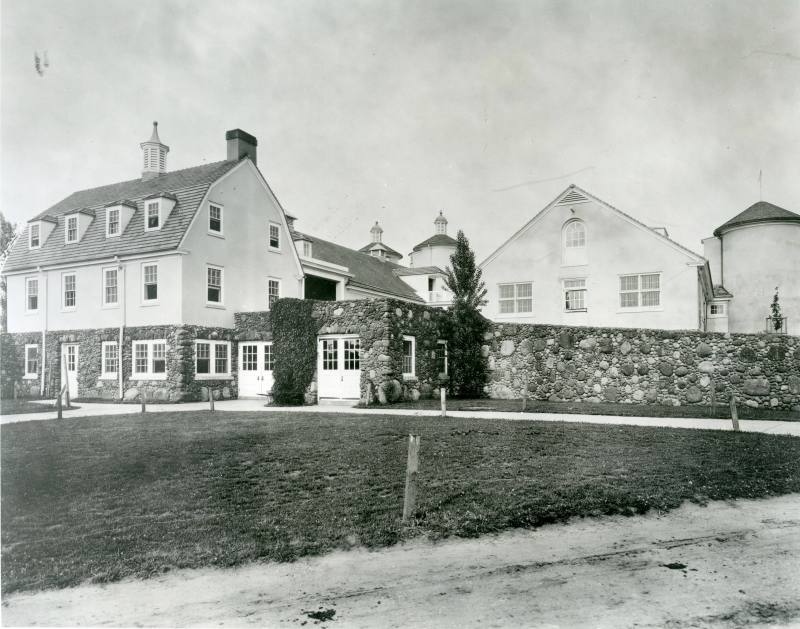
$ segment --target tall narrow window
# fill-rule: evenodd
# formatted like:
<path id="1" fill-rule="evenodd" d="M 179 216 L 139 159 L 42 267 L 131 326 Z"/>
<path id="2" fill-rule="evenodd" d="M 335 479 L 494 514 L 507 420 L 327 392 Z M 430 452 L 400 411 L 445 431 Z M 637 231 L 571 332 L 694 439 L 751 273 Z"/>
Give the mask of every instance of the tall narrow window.
<path id="1" fill-rule="evenodd" d="M 29 234 L 29 248 L 34 249 L 40 247 L 40 227 L 41 227 L 39 223 L 34 223 L 30 225 Z"/>
<path id="2" fill-rule="evenodd" d="M 269 246 L 271 249 L 280 250 L 280 226 L 275 223 L 269 223 Z"/>
<path id="3" fill-rule="evenodd" d="M 156 230 L 160 228 L 160 203 L 156 201 L 146 203 L 146 230 Z"/>
<path id="4" fill-rule="evenodd" d="M 402 368 L 404 377 L 410 377 L 415 375 L 415 349 L 416 341 L 414 336 L 403 336 L 403 361 Z"/>
<path id="5" fill-rule="evenodd" d="M 215 234 L 222 234 L 223 230 L 222 215 L 222 207 L 211 204 L 213 205 L 209 205 L 209 231 Z"/>
<path id="6" fill-rule="evenodd" d="M 66 218 L 66 243 L 72 243 L 77 242 L 78 238 L 78 216 L 71 216 Z"/>
<path id="7" fill-rule="evenodd" d="M 103 304 L 107 306 L 118 304 L 118 270 L 115 268 L 108 268 L 103 270 Z"/>
<path id="8" fill-rule="evenodd" d="M 39 367 L 39 347 L 35 344 L 27 344 L 25 347 L 25 372 L 24 377 L 29 379 L 38 377 Z"/>
<path id="9" fill-rule="evenodd" d="M 37 278 L 26 278 L 26 310 L 29 312 L 33 312 L 38 311 L 39 282 Z"/>
<path id="10" fill-rule="evenodd" d="M 582 221 L 576 219 L 566 223 L 563 230 L 563 257 L 562 261 L 565 266 L 585 265 L 588 261 L 586 250 L 587 239 L 585 226 Z"/>
<path id="11" fill-rule="evenodd" d="M 228 374 L 228 359 L 229 343 L 215 343 L 215 374 Z"/>
<path id="12" fill-rule="evenodd" d="M 436 362 L 438 374 L 443 375 L 448 374 L 448 361 L 447 340 L 438 340 L 436 348 Z"/>
<path id="13" fill-rule="evenodd" d="M 586 304 L 586 281 L 584 277 L 580 279 L 564 279 L 563 284 L 565 303 L 565 310 L 570 311 L 585 311 L 587 307 Z"/>
<path id="14" fill-rule="evenodd" d="M 63 308 L 68 309 L 74 309 L 76 306 L 76 277 L 75 273 L 71 273 L 62 275 L 63 289 Z"/>
<path id="15" fill-rule="evenodd" d="M 272 343 L 266 343 L 264 346 L 264 371 L 274 371 L 274 357 Z"/>
<path id="16" fill-rule="evenodd" d="M 324 371 L 336 371 L 338 368 L 338 339 L 322 339 L 322 367 Z"/>
<path id="17" fill-rule="evenodd" d="M 116 378 L 119 371 L 119 348 L 116 341 L 102 342 L 102 378 Z"/>
<path id="18" fill-rule="evenodd" d="M 120 208 L 109 208 L 107 211 L 107 237 L 119 236 L 120 232 Z"/>
<path id="19" fill-rule="evenodd" d="M 158 264 L 146 264 L 142 266 L 143 272 L 143 301 L 148 302 L 153 302 L 158 300 Z"/>
<path id="20" fill-rule="evenodd" d="M 344 339 L 343 343 L 344 359 L 344 370 L 360 370 L 360 351 L 361 353 L 360 339 L 356 338 L 357 339 Z"/>
<path id="21" fill-rule="evenodd" d="M 210 354 L 210 343 L 206 342 L 198 342 L 196 344 L 196 366 L 195 370 L 197 374 L 209 374 L 211 369 Z"/>
<path id="22" fill-rule="evenodd" d="M 152 373 L 157 374 L 166 374 L 166 343 L 162 341 L 163 342 L 154 342 L 152 346 Z"/>
<path id="23" fill-rule="evenodd" d="M 223 270 L 220 268 L 208 266 L 207 269 L 207 303 L 220 304 L 223 302 L 223 290 L 222 286 L 223 278 Z"/>
<path id="24" fill-rule="evenodd" d="M 304 239 L 302 247 L 303 251 L 303 256 L 309 258 L 313 257 L 312 256 L 312 243 L 309 241 L 305 241 Z"/>
<path id="25" fill-rule="evenodd" d="M 274 304 L 280 297 L 280 280 L 270 279 L 268 281 L 268 294 L 267 305 L 269 310 L 271 310 Z"/>

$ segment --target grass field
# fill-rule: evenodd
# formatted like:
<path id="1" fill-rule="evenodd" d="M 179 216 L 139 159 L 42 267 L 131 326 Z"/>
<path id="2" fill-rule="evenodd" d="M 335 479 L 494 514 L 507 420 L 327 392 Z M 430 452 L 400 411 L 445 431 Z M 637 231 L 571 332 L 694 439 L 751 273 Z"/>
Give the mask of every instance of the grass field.
<path id="1" fill-rule="evenodd" d="M 22 399 L 15 400 L 11 399 L 0 400 L 0 415 L 26 414 L 35 413 L 52 412 L 55 418 L 56 410 L 54 404 L 49 404 L 35 403 L 28 400 Z M 81 408 L 71 403 L 70 411 Z"/>
<path id="2" fill-rule="evenodd" d="M 650 417 L 703 418 L 731 419 L 731 414 L 729 404 L 720 404 L 714 409 L 704 405 L 684 405 L 679 407 L 662 405 L 613 403 L 609 402 L 592 403 L 588 402 L 555 402 L 532 400 L 526 402 L 526 412 Z M 447 399 L 447 409 L 452 410 L 474 410 L 522 412 L 522 399 L 505 400 L 497 399 Z M 739 419 L 791 421 L 800 421 L 800 412 L 796 411 L 752 408 L 740 403 L 737 407 Z M 392 408 L 425 409 L 440 409 L 440 399 L 421 399 L 415 402 L 398 402 L 385 406 L 389 413 Z"/>
<path id="3" fill-rule="evenodd" d="M 20 423 L 2 426 L 2 591 L 70 586 L 87 580 L 102 582 L 129 576 L 145 577 L 181 567 L 230 566 L 256 560 L 285 561 L 338 548 L 390 545 L 407 536 L 475 536 L 512 527 L 531 527 L 572 517 L 673 509 L 686 500 L 750 498 L 800 491 L 800 438 L 760 434 L 623 426 L 350 415 L 180 412 Z M 408 432 L 421 434 L 419 498 L 415 521 L 405 528 L 400 522 Z"/>

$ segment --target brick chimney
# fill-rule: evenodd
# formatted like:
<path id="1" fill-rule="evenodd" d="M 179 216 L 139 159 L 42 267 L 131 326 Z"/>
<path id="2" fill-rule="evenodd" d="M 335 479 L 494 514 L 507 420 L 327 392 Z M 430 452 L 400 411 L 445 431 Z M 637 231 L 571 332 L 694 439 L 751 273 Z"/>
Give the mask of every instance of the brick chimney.
<path id="1" fill-rule="evenodd" d="M 248 133 L 240 129 L 234 129 L 226 132 L 227 150 L 227 160 L 232 161 L 237 161 L 245 157 L 249 157 L 255 165 L 257 162 L 257 139 Z"/>

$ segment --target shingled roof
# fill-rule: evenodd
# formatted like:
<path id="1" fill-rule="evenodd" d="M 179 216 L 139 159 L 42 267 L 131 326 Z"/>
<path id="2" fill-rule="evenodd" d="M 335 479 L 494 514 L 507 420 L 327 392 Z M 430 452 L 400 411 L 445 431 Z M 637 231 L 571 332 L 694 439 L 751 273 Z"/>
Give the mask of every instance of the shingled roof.
<path id="1" fill-rule="evenodd" d="M 4 268 L 4 272 L 27 269 L 42 265 L 88 261 L 116 256 L 141 254 L 177 248 L 210 185 L 241 162 L 232 160 L 212 163 L 167 173 L 146 180 L 138 179 L 75 192 L 31 220 L 45 220 L 50 216 L 57 220 L 56 227 L 39 249 L 28 250 L 27 229 L 17 241 Z M 161 194 L 177 198 L 177 203 L 160 230 L 144 232 L 144 199 Z M 130 201 L 136 205 L 136 209 L 124 232 L 118 237 L 106 238 L 104 206 L 120 201 Z M 65 215 L 94 209 L 96 215 L 79 243 L 64 244 Z"/>
<path id="2" fill-rule="evenodd" d="M 714 230 L 714 235 L 718 236 L 732 228 L 748 224 L 779 221 L 794 222 L 800 223 L 800 215 L 794 213 L 767 202 L 759 201 Z"/>
<path id="3" fill-rule="evenodd" d="M 417 302 L 424 303 L 417 293 L 407 284 L 395 275 L 395 270 L 405 268 L 394 263 L 300 232 L 294 232 L 294 239 L 303 238 L 313 242 L 313 258 L 326 262 L 346 267 L 353 276 L 349 281 L 350 286 L 386 293 Z"/>
<path id="4" fill-rule="evenodd" d="M 404 256 L 398 252 L 390 247 L 381 242 L 371 242 L 371 243 L 357 250 L 362 253 L 368 253 L 375 249 L 381 249 L 391 254 L 396 255 L 399 259 Z"/>
<path id="5" fill-rule="evenodd" d="M 445 234 L 436 234 L 413 247 L 413 251 L 417 251 L 429 246 L 454 246 L 457 244 L 457 240 Z"/>

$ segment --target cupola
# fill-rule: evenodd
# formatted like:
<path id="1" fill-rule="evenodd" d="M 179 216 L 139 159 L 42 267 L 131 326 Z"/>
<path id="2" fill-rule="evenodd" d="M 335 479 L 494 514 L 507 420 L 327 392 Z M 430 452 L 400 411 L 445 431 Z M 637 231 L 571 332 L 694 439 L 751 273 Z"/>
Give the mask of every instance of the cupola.
<path id="1" fill-rule="evenodd" d="M 158 123 L 154 121 L 152 134 L 149 140 L 140 144 L 143 154 L 143 166 L 142 179 L 147 180 L 160 175 L 166 173 L 166 156 L 169 151 L 169 147 L 161 142 L 158 133 L 157 127 Z"/>
<path id="2" fill-rule="evenodd" d="M 382 243 L 382 238 L 383 230 L 380 226 L 377 220 L 374 225 L 370 230 L 371 238 L 371 243 Z"/>
<path id="3" fill-rule="evenodd" d="M 447 227 L 448 221 L 443 215 L 442 211 L 440 211 L 438 217 L 434 220 L 435 228 L 435 235 L 447 235 Z"/>

